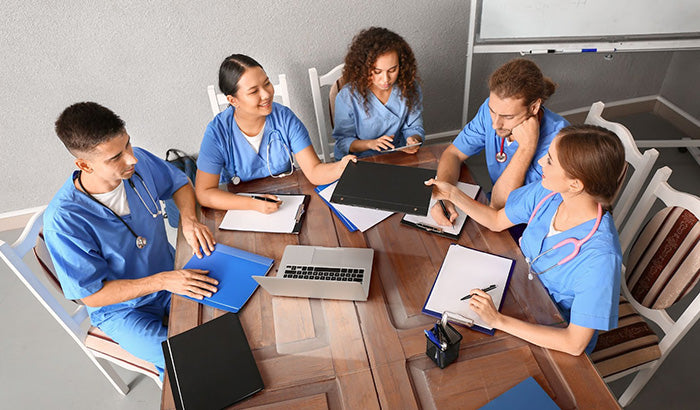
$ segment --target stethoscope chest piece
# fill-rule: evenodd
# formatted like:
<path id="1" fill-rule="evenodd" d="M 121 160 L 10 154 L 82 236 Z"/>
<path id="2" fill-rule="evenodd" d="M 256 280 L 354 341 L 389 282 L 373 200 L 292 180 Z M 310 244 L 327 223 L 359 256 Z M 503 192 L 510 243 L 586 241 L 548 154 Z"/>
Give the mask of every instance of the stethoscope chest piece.
<path id="1" fill-rule="evenodd" d="M 231 181 L 234 185 L 238 185 L 241 181 L 240 177 L 238 175 L 234 175 L 231 179 Z"/>
<path id="2" fill-rule="evenodd" d="M 147 245 L 147 239 L 141 236 L 138 236 L 136 239 L 136 244 L 137 248 L 142 249 Z"/>
<path id="3" fill-rule="evenodd" d="M 507 159 L 507 157 L 506 153 L 501 151 L 501 152 L 496 153 L 495 157 L 496 161 L 500 163 L 504 163 Z"/>

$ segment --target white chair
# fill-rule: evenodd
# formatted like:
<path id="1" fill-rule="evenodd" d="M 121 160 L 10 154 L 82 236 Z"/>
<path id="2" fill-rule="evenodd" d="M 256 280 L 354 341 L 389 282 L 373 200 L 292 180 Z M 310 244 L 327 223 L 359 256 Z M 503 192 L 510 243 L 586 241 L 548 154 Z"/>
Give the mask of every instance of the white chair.
<path id="1" fill-rule="evenodd" d="M 329 162 L 334 156 L 334 142 L 331 137 L 333 126 L 335 97 L 342 86 L 341 79 L 344 64 L 340 64 L 322 76 L 319 76 L 316 67 L 308 69 L 314 107 L 318 129 L 319 143 L 323 162 Z M 323 86 L 330 86 L 328 104 L 328 111 L 325 110 L 321 90 Z M 330 122 L 325 122 L 327 117 Z"/>
<path id="2" fill-rule="evenodd" d="M 213 116 L 215 116 L 226 109 L 230 104 L 223 93 L 217 93 L 214 85 L 208 85 L 207 91 Z M 288 86 L 285 73 L 278 76 L 279 83 L 274 86 L 274 96 L 275 100 L 293 110 L 291 104 L 289 95 Z"/>
<path id="3" fill-rule="evenodd" d="M 634 172 L 620 192 L 621 192 L 613 209 L 613 218 L 617 229 L 620 230 L 627 216 L 643 186 L 659 154 L 656 149 L 649 149 L 642 155 L 639 150 L 630 131 L 626 127 L 621 124 L 608 121 L 601 117 L 605 104 L 599 101 L 592 104 L 585 122 L 587 124 L 591 124 L 600 126 L 614 132 L 620 138 L 625 150 L 625 156 L 626 162 L 634 168 Z"/>
<path id="4" fill-rule="evenodd" d="M 129 390 L 128 386 L 115 371 L 108 362 L 116 364 L 126 369 L 141 373 L 153 379 L 160 388 L 162 387 L 158 372 L 153 364 L 133 356 L 97 328 L 90 325 L 86 307 L 75 302 L 75 308 L 72 313 L 59 302 L 56 295 L 63 295 L 41 232 L 45 206 L 24 212 L 0 214 L 0 231 L 18 229 L 18 221 L 29 220 L 17 241 L 11 245 L 0 240 L 0 256 L 32 294 L 47 310 L 108 380 L 116 390 L 125 395 Z M 32 269 L 23 259 L 32 248 L 39 264 L 38 268 Z M 50 283 L 48 288 L 44 282 Z"/>
<path id="5" fill-rule="evenodd" d="M 638 373 L 618 400 L 623 408 L 632 401 L 650 379 L 676 345 L 700 318 L 700 295 L 696 296 L 675 322 L 665 310 L 691 291 L 697 285 L 700 268 L 700 197 L 676 191 L 667 184 L 672 169 L 664 167 L 657 171 L 633 211 L 620 236 L 621 247 L 624 255 L 629 250 L 621 282 L 622 295 L 617 329 L 601 333 L 591 358 L 604 380 L 609 382 L 633 373 Z M 642 228 L 642 223 L 658 197 L 666 206 Z M 661 341 L 643 318 L 654 321 L 664 333 Z"/>

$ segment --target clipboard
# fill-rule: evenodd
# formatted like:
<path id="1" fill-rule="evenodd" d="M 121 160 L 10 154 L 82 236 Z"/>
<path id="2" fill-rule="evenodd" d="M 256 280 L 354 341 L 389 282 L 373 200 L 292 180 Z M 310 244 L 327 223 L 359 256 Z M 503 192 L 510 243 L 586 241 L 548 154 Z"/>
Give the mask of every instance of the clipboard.
<path id="1" fill-rule="evenodd" d="M 424 231 L 436 234 L 450 239 L 457 240 L 460 235 L 464 225 L 468 217 L 463 211 L 455 207 L 458 215 L 452 227 L 448 227 L 440 226 L 432 217 L 429 212 L 427 216 L 420 216 L 407 214 L 400 220 L 401 224 L 424 230 Z M 475 199 L 481 188 L 477 185 L 462 182 L 458 182 L 456 186 L 463 192 L 473 199 Z M 438 201 L 431 197 L 429 208 L 430 210 Z"/>
<path id="2" fill-rule="evenodd" d="M 310 199 L 310 195 L 282 194 L 276 194 L 282 202 L 281 206 L 276 212 L 269 214 L 263 214 L 259 212 L 251 210 L 228 210 L 219 226 L 219 229 L 226 230 L 232 230 L 256 232 L 279 233 L 286 233 L 299 234 L 301 230 L 302 225 Z M 253 196 L 256 194 L 246 193 L 241 193 L 238 195 L 247 196 Z"/>
<path id="3" fill-rule="evenodd" d="M 487 326 L 469 306 L 468 301 L 460 300 L 473 288 L 484 288 L 492 284 L 496 284 L 496 289 L 489 292 L 499 312 L 516 262 L 512 259 L 455 244 L 451 244 L 422 310 L 422 313 L 438 318 L 442 318 L 443 313 L 447 311 L 451 322 L 491 335 L 495 333 L 494 329 Z"/>

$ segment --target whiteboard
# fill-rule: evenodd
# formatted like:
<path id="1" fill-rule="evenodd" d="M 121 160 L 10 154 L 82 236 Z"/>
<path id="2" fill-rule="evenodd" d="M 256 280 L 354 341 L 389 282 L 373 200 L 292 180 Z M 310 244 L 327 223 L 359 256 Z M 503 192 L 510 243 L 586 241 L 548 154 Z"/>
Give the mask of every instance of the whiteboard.
<path id="1" fill-rule="evenodd" d="M 484 0 L 479 2 L 481 7 L 480 27 L 477 31 L 477 41 L 522 40 L 545 40 L 574 38 L 605 39 L 612 41 L 624 38 L 647 38 L 696 37 L 700 36 L 700 0 L 535 0 L 531 1 L 513 0 Z"/>

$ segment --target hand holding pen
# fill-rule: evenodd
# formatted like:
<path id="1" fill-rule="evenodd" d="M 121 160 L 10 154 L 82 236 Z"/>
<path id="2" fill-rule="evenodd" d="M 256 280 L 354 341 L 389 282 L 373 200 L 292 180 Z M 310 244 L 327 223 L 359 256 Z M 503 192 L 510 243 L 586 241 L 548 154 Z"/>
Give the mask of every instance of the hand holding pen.
<path id="1" fill-rule="evenodd" d="M 483 289 L 472 289 L 462 300 L 470 299 L 468 300 L 469 306 L 482 320 L 488 326 L 495 328 L 499 328 L 500 318 L 502 316 L 497 310 L 491 297 L 487 292 L 496 289 L 496 285 L 492 285 Z"/>
<path id="2" fill-rule="evenodd" d="M 488 292 L 492 290 L 496 289 L 497 286 L 494 284 L 491 285 L 485 288 L 481 289 L 482 292 Z M 461 298 L 462 301 L 470 299 L 476 293 L 471 293 Z"/>
<path id="3" fill-rule="evenodd" d="M 277 211 L 283 202 L 276 196 L 268 194 L 257 194 L 250 197 L 255 200 L 253 209 L 257 211 L 265 214 L 269 214 Z"/>

